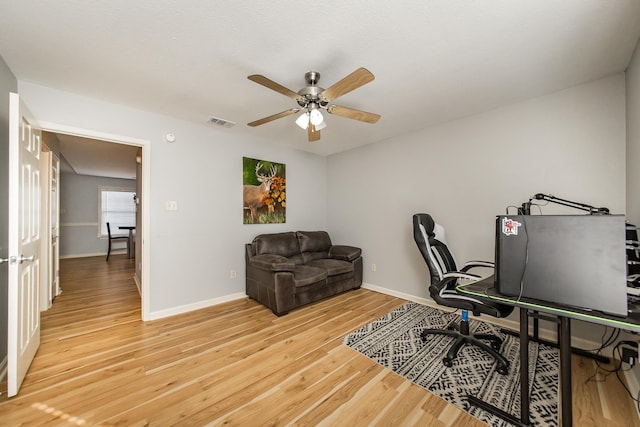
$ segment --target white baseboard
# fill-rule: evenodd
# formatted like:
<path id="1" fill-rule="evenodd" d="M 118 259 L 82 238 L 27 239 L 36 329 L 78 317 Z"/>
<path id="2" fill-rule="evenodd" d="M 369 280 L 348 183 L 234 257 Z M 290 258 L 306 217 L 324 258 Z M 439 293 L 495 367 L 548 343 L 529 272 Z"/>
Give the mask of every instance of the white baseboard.
<path id="1" fill-rule="evenodd" d="M 408 300 L 421 304 L 436 308 L 443 311 L 452 312 L 457 310 L 439 305 L 430 298 L 425 298 L 403 293 L 393 290 L 366 283 L 362 283 L 362 287 L 366 289 Z M 493 324 L 497 326 L 515 331 L 519 331 L 519 321 L 485 315 L 478 317 L 483 321 Z M 575 347 L 588 349 L 599 348 L 601 343 L 573 336 L 572 343 Z M 557 341 L 557 330 L 546 329 L 541 327 L 539 330 L 539 337 L 545 340 L 555 342 Z M 603 355 L 607 357 L 612 357 L 612 347 L 608 347 L 603 350 Z M 472 313 L 469 314 L 474 317 Z"/>
<path id="2" fill-rule="evenodd" d="M 245 292 L 237 293 L 181 306 L 149 313 L 149 318 L 145 320 L 155 320 L 204 308 L 247 297 Z M 408 294 L 394 290 L 363 282 L 362 288 L 392 296 L 450 312 L 457 310 L 439 305 L 431 299 Z M 519 331 L 519 321 L 503 318 L 497 318 L 487 315 L 480 316 L 481 320 L 494 325 L 515 331 Z M 577 347 L 586 349 L 599 348 L 601 343 L 574 336 L 572 339 L 572 344 Z M 541 327 L 539 330 L 539 335 L 542 339 L 553 342 L 557 341 L 557 331 Z M 612 351 L 612 347 L 608 347 L 603 350 L 603 356 L 609 357 L 613 357 Z M 636 382 L 640 383 L 640 373 L 638 373 Z M 471 313 L 471 317 L 476 317 Z M 139 285 L 136 279 L 136 284 Z"/>
<path id="3" fill-rule="evenodd" d="M 185 313 L 196 310 L 240 299 L 248 297 L 244 291 L 239 293 L 231 294 L 225 296 L 197 302 L 198 303 L 188 304 L 164 310 L 150 312 L 148 318 L 144 321 L 153 320 L 157 320 L 163 318 Z"/>
<path id="4" fill-rule="evenodd" d="M 133 277 L 135 283 L 138 290 L 140 296 L 142 297 L 141 284 L 141 283 L 137 274 L 134 274 Z"/>
<path id="5" fill-rule="evenodd" d="M 98 253 L 92 253 L 76 254 L 72 254 L 60 255 L 60 259 L 78 258 L 91 257 L 102 256 L 106 257 L 107 253 L 105 252 L 102 252 Z M 112 250 L 111 255 L 124 254 L 128 253 L 126 249 L 122 250 Z"/>

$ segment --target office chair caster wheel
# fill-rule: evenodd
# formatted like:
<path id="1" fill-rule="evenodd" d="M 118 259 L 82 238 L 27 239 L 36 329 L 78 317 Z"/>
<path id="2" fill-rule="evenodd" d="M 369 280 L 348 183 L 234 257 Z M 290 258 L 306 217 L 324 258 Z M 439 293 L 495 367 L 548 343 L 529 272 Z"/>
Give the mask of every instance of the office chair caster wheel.
<path id="1" fill-rule="evenodd" d="M 447 367 L 452 367 L 453 363 L 451 359 L 447 358 L 443 358 L 443 364 Z"/>
<path id="2" fill-rule="evenodd" d="M 508 373 L 508 367 L 504 366 L 498 366 L 497 369 L 496 369 L 499 374 L 503 375 L 507 375 Z"/>
<path id="3" fill-rule="evenodd" d="M 492 341 L 491 344 L 491 346 L 494 350 L 499 351 L 502 343 L 496 342 L 497 341 Z"/>

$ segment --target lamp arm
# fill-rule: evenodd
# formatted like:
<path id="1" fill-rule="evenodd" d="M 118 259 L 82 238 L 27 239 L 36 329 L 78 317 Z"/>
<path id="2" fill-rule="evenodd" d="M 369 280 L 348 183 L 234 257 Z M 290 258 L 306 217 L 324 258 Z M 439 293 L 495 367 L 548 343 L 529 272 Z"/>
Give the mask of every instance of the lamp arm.
<path id="1" fill-rule="evenodd" d="M 538 193 L 529 199 L 529 203 L 533 200 L 543 200 L 565 206 L 589 212 L 591 214 L 603 214 L 605 215 L 610 213 L 609 209 L 605 207 L 595 207 L 590 205 L 567 200 L 559 198 L 554 196 L 541 193 Z"/>

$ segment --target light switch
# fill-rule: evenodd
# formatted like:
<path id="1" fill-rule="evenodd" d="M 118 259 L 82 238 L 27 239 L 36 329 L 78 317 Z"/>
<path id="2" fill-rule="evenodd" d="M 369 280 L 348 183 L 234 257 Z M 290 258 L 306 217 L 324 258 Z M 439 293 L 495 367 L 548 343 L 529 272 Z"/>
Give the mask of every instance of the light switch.
<path id="1" fill-rule="evenodd" d="M 178 209 L 177 201 L 166 201 L 166 210 L 171 211 L 177 211 Z"/>

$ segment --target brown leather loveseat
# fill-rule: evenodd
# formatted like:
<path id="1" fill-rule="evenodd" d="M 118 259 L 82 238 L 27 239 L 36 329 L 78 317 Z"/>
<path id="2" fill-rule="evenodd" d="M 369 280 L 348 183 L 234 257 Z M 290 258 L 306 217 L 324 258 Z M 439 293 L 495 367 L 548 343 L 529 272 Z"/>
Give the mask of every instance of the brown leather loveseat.
<path id="1" fill-rule="evenodd" d="M 342 245 L 333 245 L 327 231 L 299 231 L 257 235 L 252 243 L 246 244 L 246 292 L 249 297 L 267 306 L 278 316 L 286 314 L 292 309 L 361 286 L 363 264 L 360 248 Z"/>

